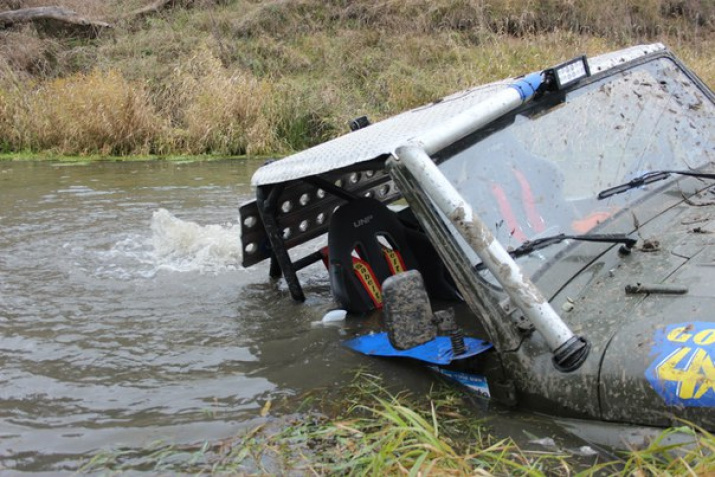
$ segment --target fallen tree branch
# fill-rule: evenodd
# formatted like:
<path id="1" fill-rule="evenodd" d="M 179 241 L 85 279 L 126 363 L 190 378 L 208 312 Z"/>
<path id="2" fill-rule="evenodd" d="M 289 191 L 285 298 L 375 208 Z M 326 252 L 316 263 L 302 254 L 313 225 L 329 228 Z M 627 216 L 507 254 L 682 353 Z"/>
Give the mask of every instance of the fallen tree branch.
<path id="1" fill-rule="evenodd" d="M 179 0 L 157 0 L 151 4 L 133 11 L 128 14 L 127 17 L 138 18 L 149 15 L 157 13 L 166 8 L 173 7 L 183 2 Z M 188 4 L 193 3 L 190 1 L 184 1 L 183 3 Z"/>
<path id="2" fill-rule="evenodd" d="M 102 21 L 92 20 L 82 16 L 71 10 L 56 6 L 27 8 L 0 12 L 0 29 L 5 29 L 18 24 L 31 22 L 47 33 L 54 36 L 65 34 L 79 35 L 84 37 L 95 38 L 103 30 L 111 28 L 110 24 Z"/>

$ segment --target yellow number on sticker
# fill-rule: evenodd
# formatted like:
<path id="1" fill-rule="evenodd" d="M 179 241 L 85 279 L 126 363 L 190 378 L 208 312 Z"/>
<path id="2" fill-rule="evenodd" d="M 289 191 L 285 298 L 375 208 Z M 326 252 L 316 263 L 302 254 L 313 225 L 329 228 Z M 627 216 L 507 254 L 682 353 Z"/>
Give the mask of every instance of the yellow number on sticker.
<path id="1" fill-rule="evenodd" d="M 715 365 L 705 349 L 697 348 L 689 360 L 684 360 L 693 349 L 685 347 L 676 350 L 667 357 L 656 369 L 656 373 L 659 379 L 678 383 L 678 397 L 682 399 L 699 399 L 709 390 L 715 391 Z M 681 361 L 685 361 L 685 368 L 681 369 L 677 368 Z"/>

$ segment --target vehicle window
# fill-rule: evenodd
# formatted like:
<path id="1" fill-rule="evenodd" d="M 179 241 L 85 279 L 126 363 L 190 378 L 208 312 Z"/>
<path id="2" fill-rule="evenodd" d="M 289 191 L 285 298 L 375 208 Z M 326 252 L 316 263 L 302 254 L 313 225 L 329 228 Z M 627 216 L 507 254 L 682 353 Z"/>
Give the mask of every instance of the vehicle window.
<path id="1" fill-rule="evenodd" d="M 661 169 L 708 169 L 715 160 L 715 106 L 670 59 L 664 58 L 613 75 L 569 93 L 563 103 L 537 114 L 528 111 L 518 116 L 507 126 L 482 139 L 467 145 L 440 164 L 440 168 L 492 229 L 504 246 L 518 246 L 523 241 L 557 233 L 586 233 L 632 201 L 643 197 L 641 188 L 598 201 L 595 196 L 605 188 L 625 182 L 645 172 Z"/>

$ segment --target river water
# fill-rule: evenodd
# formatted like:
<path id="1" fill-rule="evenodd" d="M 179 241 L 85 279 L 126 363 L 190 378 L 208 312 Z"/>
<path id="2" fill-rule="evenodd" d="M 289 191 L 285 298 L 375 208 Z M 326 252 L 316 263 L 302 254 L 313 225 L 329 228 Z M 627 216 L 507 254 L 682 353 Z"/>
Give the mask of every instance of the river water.
<path id="1" fill-rule="evenodd" d="M 257 421 L 265 402 L 299 397 L 310 390 L 340 387 L 350 382 L 357 367 L 376 362 L 341 347 L 339 342 L 365 325 L 359 321 L 336 326 L 316 325 L 332 306 L 326 272 L 319 267 L 302 273 L 308 302 L 293 303 L 283 282 L 270 282 L 266 263 L 242 269 L 237 206 L 251 198 L 250 177 L 261 161 L 237 160 L 191 163 L 139 162 L 76 164 L 9 162 L 0 164 L 0 470 L 55 473 L 75 470 L 90 454 L 122 447 L 141 448 L 159 440 L 177 443 L 193 443 L 233 436 Z M 378 361 L 379 370 L 408 387 L 425 386 L 425 372 L 411 374 L 408 367 Z M 503 434 L 521 433 L 524 418 L 502 412 L 498 421 Z M 530 424 L 533 433 L 555 437 L 556 432 L 538 420 Z"/>
<path id="2" fill-rule="evenodd" d="M 264 401 L 345 380 L 346 364 L 355 365 L 355 356 L 339 347 L 339 329 L 313 326 L 331 306 L 327 281 L 316 278 L 307 306 L 293 303 L 281 284 L 270 284 L 265 265 L 242 270 L 237 206 L 251 197 L 250 176 L 261 162 L 247 161 L 180 163 L 145 162 L 74 165 L 39 163 L 0 163 L 0 432 L 0 468 L 49 471 L 70 468 L 84 454 L 121 445 L 143 446 L 159 439 L 186 443 L 234 435 L 246 421 L 256 417 Z"/>

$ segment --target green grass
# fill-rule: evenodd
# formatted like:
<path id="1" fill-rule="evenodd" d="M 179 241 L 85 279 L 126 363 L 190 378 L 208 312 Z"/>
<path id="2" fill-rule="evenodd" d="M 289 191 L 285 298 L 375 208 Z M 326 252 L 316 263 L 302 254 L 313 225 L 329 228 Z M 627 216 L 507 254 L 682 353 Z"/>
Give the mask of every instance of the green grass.
<path id="1" fill-rule="evenodd" d="M 100 155 L 96 154 L 92 155 L 60 155 L 47 152 L 42 152 L 38 153 L 30 151 L 25 151 L 16 153 L 0 153 L 0 163 L 3 163 L 41 160 L 42 161 L 64 163 L 120 162 L 144 162 L 155 161 L 178 162 L 203 162 L 233 160 L 243 160 L 248 159 L 257 161 L 260 163 L 269 159 L 269 156 L 251 155 L 253 156 L 239 155 L 210 155 L 206 154 L 200 155 L 177 154 L 173 155 L 142 155 L 122 156 Z"/>
<path id="2" fill-rule="evenodd" d="M 207 1 L 194 3 L 194 8 L 177 7 L 142 19 L 128 19 L 122 16 L 145 2 L 59 0 L 59 4 L 114 22 L 113 30 L 97 40 L 40 37 L 31 27 L 8 31 L 0 39 L 0 152 L 28 151 L 53 155 L 287 154 L 347 132 L 347 120 L 364 114 L 376 121 L 460 89 L 537 70 L 583 53 L 593 55 L 640 43 L 660 41 L 670 45 L 708 84 L 715 84 L 715 2 L 670 0 L 528 0 L 520 3 L 512 0 L 409 0 L 400 2 L 379 0 Z M 36 0 L 25 0 L 24 5 L 38 4 Z"/>
<path id="3" fill-rule="evenodd" d="M 685 426 L 666 430 L 644 449 L 623 452 L 619 459 L 604 461 L 603 457 L 594 458 L 589 465 L 565 451 L 533 451 L 521 449 L 511 438 L 491 436 L 488 424 L 471 412 L 472 404 L 464 399 L 463 391 L 451 386 L 438 385 L 425 396 L 389 392 L 380 378 L 363 370 L 356 377 L 352 385 L 340 396 L 317 393 L 288 415 L 272 419 L 231 439 L 182 446 L 158 442 L 145 449 L 122 449 L 97 453 L 82 466 L 80 473 L 143 471 L 203 475 L 411 475 L 521 475 L 528 476 L 565 475 L 612 475 L 635 476 L 658 475 L 704 475 L 715 470 L 715 437 L 701 429 Z M 668 442 L 676 433 L 680 437 L 678 445 Z"/>

